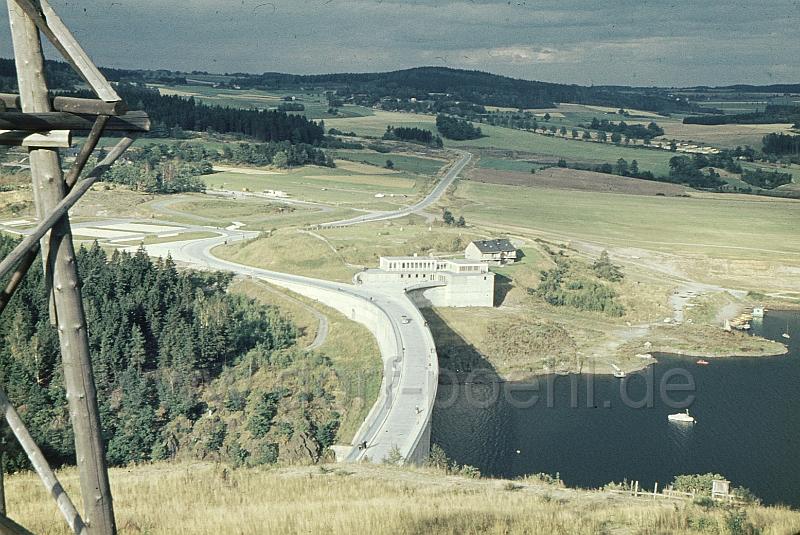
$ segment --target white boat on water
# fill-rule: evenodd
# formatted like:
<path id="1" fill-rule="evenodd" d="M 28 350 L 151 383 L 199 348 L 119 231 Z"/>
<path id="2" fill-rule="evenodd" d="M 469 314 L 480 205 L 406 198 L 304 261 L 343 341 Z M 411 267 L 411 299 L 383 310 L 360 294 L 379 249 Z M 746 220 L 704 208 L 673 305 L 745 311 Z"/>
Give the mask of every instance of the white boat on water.
<path id="1" fill-rule="evenodd" d="M 789 334 L 787 333 L 783 333 L 782 336 L 784 338 L 789 339 L 791 338 Z"/>
<path id="2" fill-rule="evenodd" d="M 668 420 L 672 422 L 685 423 L 691 424 L 695 423 L 695 418 L 689 415 L 688 409 L 683 413 L 676 413 L 668 415 Z"/>

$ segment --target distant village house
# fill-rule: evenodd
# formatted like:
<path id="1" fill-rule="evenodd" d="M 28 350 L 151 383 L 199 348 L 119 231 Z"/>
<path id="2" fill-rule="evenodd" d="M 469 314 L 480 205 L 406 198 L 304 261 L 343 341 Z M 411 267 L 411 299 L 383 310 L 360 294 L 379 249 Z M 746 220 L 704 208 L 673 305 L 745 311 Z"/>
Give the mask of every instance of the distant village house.
<path id="1" fill-rule="evenodd" d="M 480 240 L 471 242 L 467 247 L 465 253 L 465 259 L 484 262 L 496 265 L 502 265 L 518 261 L 518 252 L 516 247 L 507 239 L 494 239 L 492 240 Z"/>

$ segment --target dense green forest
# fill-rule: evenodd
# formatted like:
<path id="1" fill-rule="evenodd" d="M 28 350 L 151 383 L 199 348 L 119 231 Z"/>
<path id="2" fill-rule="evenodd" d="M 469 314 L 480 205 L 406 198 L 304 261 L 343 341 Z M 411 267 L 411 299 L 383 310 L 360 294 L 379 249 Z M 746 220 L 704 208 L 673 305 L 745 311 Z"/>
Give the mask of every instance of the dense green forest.
<path id="1" fill-rule="evenodd" d="M 638 88 L 607 86 L 584 86 L 524 80 L 477 71 L 435 67 L 419 67 L 400 71 L 377 73 L 306 75 L 295 75 L 276 73 L 238 76 L 231 80 L 230 86 L 271 90 L 286 87 L 322 87 L 334 90 L 339 98 L 370 106 L 387 99 L 385 103 L 390 109 L 407 109 L 411 111 L 445 111 L 427 108 L 420 100 L 455 102 L 460 101 L 482 106 L 487 105 L 518 108 L 536 108 L 551 107 L 559 101 L 641 109 L 664 112 L 703 110 L 686 101 L 673 99 L 666 90 L 655 88 Z"/>
<path id="2" fill-rule="evenodd" d="M 763 169 L 745 169 L 742 174 L 742 180 L 747 183 L 758 188 L 767 189 L 773 189 L 782 185 L 788 184 L 792 182 L 792 175 L 788 173 L 782 173 L 777 171 L 767 171 Z"/>
<path id="3" fill-rule="evenodd" d="M 688 116 L 683 119 L 683 124 L 717 125 L 732 124 L 756 124 L 795 123 L 800 122 L 800 106 L 790 105 L 767 105 L 763 111 L 738 114 Z"/>
<path id="4" fill-rule="evenodd" d="M 104 436 L 110 462 L 115 465 L 175 457 L 215 459 L 249 465 L 273 462 L 280 458 L 317 459 L 333 441 L 340 417 L 333 407 L 334 372 L 326 358 L 295 351 L 296 328 L 275 309 L 227 291 L 232 276 L 223 273 L 178 272 L 170 259 L 151 261 L 142 250 L 134 254 L 115 252 L 109 257 L 96 245 L 77 254 Z M 40 261 L 36 263 L 0 320 L 0 380 L 51 463 L 74 463 L 74 447 L 65 398 L 57 332 L 49 323 L 48 307 Z M 27 466 L 27 460 L 6 427 L 6 468 L 13 470 Z M 5 256 L 17 241 L 0 236 L 0 255 Z"/>
<path id="5" fill-rule="evenodd" d="M 767 154 L 776 155 L 788 155 L 796 157 L 800 155 L 800 135 L 781 134 L 773 133 L 763 137 L 763 152 Z"/>
<path id="6" fill-rule="evenodd" d="M 425 144 L 432 144 L 438 147 L 442 147 L 443 143 L 439 136 L 435 136 L 430 130 L 411 127 L 394 127 L 389 125 L 383 136 L 383 140 L 395 140 L 415 142 Z"/>
<path id="7" fill-rule="evenodd" d="M 189 98 L 173 95 L 161 95 L 157 90 L 131 84 L 120 84 L 117 88 L 119 94 L 129 105 L 132 109 L 142 109 L 149 114 L 154 124 L 154 134 L 160 131 L 166 136 L 170 129 L 177 128 L 197 132 L 211 131 L 221 133 L 241 134 L 259 141 L 275 142 L 280 141 L 317 145 L 323 141 L 325 136 L 324 124 L 311 121 L 300 115 L 271 110 L 249 110 L 207 105 Z M 88 91 L 72 91 L 70 95 L 88 98 L 92 96 Z"/>
<path id="8" fill-rule="evenodd" d="M 436 126 L 443 137 L 454 140 L 465 140 L 476 139 L 482 137 L 482 133 L 480 127 L 475 127 L 469 121 L 441 114 L 436 117 Z"/>
<path id="9" fill-rule="evenodd" d="M 711 189 L 718 188 L 727 184 L 713 168 L 705 168 L 703 159 L 686 156 L 675 156 L 670 159 L 669 164 L 670 168 L 669 175 L 669 181 L 686 185 L 692 187 L 704 189 Z"/>

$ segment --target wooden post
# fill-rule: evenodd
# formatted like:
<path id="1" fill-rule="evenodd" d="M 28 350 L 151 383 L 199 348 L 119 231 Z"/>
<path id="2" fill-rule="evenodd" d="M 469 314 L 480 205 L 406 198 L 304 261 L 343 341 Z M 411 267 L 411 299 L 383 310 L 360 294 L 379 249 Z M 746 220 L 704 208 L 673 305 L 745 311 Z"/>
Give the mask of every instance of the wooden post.
<path id="1" fill-rule="evenodd" d="M 76 454 L 88 535 L 114 535 L 116 531 L 111 494 L 103 445 L 84 314 L 69 220 L 65 214 L 52 229 L 42 245 L 46 279 L 52 281 L 54 300 L 70 416 L 74 430 Z M 7 0 L 22 109 L 24 113 L 51 112 L 51 107 L 44 76 L 44 61 L 39 34 L 33 22 L 20 8 L 16 0 Z M 65 188 L 57 149 L 28 149 L 38 218 L 43 219 L 65 196 Z"/>
<path id="2" fill-rule="evenodd" d="M 36 247 L 36 242 L 45 236 L 49 230 L 57 225 L 62 216 L 65 216 L 68 212 L 110 166 L 135 141 L 135 137 L 125 137 L 110 151 L 104 160 L 97 165 L 84 179 L 77 183 L 71 191 L 40 221 L 38 225 L 28 232 L 27 236 L 9 253 L 0 262 L 0 278 L 10 273 L 13 267 L 27 255 L 32 248 Z"/>
<path id="3" fill-rule="evenodd" d="M 21 445 L 36 472 L 39 476 L 47 491 L 57 503 L 59 509 L 73 532 L 82 535 L 86 533 L 86 527 L 77 510 L 33 439 L 24 424 L 16 409 L 11 404 L 2 388 L 0 388 L 0 409 L 11 430 Z"/>
<path id="4" fill-rule="evenodd" d="M 0 438 L 0 517 L 4 517 L 7 516 L 4 483 L 4 469 L 3 465 L 5 456 L 5 440 Z"/>

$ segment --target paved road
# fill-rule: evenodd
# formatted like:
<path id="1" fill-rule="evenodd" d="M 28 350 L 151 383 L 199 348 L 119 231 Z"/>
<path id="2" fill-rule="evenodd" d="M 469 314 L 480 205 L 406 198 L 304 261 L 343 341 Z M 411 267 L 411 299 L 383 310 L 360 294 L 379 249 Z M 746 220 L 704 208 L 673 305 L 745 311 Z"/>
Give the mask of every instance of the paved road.
<path id="1" fill-rule="evenodd" d="M 460 156 L 456 163 L 451 167 L 443 178 L 427 196 L 415 204 L 411 206 L 392 211 L 371 213 L 349 219 L 320 224 L 319 227 L 325 228 L 347 226 L 368 222 L 382 221 L 400 218 L 422 211 L 429 207 L 438 201 L 463 170 L 470 161 L 472 157 L 471 153 L 464 151 L 456 151 Z"/>
<path id="2" fill-rule="evenodd" d="M 146 246 L 149 254 L 155 256 L 171 255 L 175 261 L 201 268 L 228 271 L 262 280 L 303 293 L 312 297 L 319 297 L 319 292 L 336 292 L 359 300 L 363 309 L 373 309 L 389 329 L 391 350 L 383 347 L 384 378 L 379 398 L 353 440 L 353 444 L 367 442 L 367 450 L 353 449 L 345 455 L 345 460 L 358 461 L 368 457 L 374 462 L 381 462 L 397 447 L 404 458 L 409 458 L 415 452 L 417 443 L 427 430 L 435 398 L 438 379 L 438 364 L 433 339 L 420 312 L 401 291 L 390 292 L 341 283 L 332 282 L 245 266 L 217 258 L 210 253 L 217 245 L 254 237 L 258 233 L 233 230 L 217 230 L 221 236 L 198 240 L 157 244 Z M 404 316 L 411 320 L 407 323 L 400 319 Z"/>

